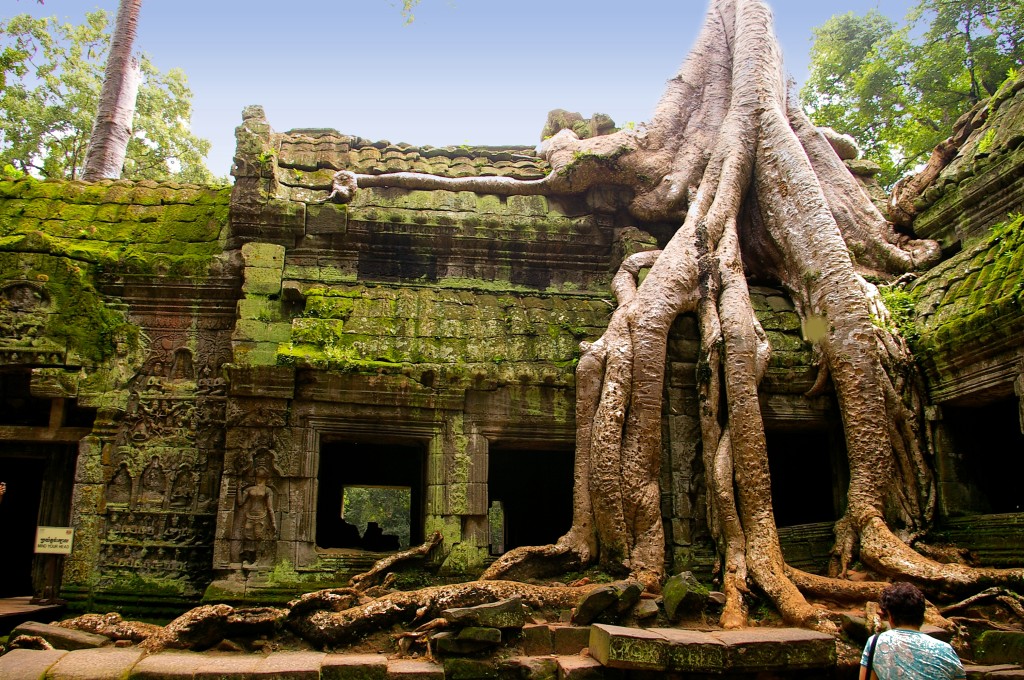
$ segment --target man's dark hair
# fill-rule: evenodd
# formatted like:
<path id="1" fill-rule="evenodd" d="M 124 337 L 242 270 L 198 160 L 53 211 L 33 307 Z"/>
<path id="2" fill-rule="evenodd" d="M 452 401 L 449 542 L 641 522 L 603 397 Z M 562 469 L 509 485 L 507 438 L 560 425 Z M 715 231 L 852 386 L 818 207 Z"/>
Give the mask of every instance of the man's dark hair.
<path id="1" fill-rule="evenodd" d="M 891 617 L 895 626 L 904 625 L 919 626 L 923 623 L 926 604 L 924 596 L 920 590 L 912 584 L 904 582 L 897 582 L 889 585 L 883 591 L 880 598 L 880 604 L 883 612 Z"/>

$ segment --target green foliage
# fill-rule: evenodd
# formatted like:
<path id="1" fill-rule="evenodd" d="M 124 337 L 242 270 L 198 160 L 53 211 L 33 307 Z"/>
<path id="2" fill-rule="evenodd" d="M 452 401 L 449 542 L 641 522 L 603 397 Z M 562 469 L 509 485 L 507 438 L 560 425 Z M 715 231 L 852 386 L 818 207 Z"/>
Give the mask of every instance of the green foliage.
<path id="1" fill-rule="evenodd" d="M 411 497 L 409 488 L 359 486 L 346 486 L 343 495 L 343 517 L 349 523 L 358 527 L 360 534 L 364 536 L 368 522 L 377 522 L 385 535 L 397 535 L 402 548 L 410 547 L 410 537 Z"/>
<path id="2" fill-rule="evenodd" d="M 854 136 L 867 155 L 882 166 L 880 181 L 889 186 L 926 159 L 937 144 L 949 135 L 956 119 L 982 99 L 995 92 L 1007 73 L 1024 62 L 1024 10 L 1019 3 L 1003 3 L 992 0 L 920 0 L 907 17 L 907 25 L 899 26 L 873 9 L 861 17 L 851 12 L 835 16 L 816 29 L 811 54 L 811 73 L 799 96 L 815 122 Z"/>
<path id="3" fill-rule="evenodd" d="M 994 128 L 990 128 L 982 137 L 979 141 L 978 146 L 978 153 L 988 153 L 991 149 L 994 143 L 996 135 L 996 131 Z"/>
<path id="4" fill-rule="evenodd" d="M 0 23 L 0 165 L 6 164 L 37 177 L 76 179 L 80 174 L 97 109 L 105 59 L 111 39 L 107 12 L 99 11 L 87 13 L 83 24 L 59 23 L 55 17 L 35 19 L 24 13 Z M 139 61 L 143 77 L 137 98 L 133 136 L 130 140 L 122 178 L 168 180 L 211 184 L 217 181 L 202 162 L 210 147 L 209 141 L 195 137 L 189 129 L 192 94 L 183 70 L 173 68 L 162 74 L 144 54 Z"/>
<path id="5" fill-rule="evenodd" d="M 916 313 L 915 307 L 917 300 L 913 292 L 908 291 L 901 287 L 880 286 L 878 290 L 886 307 L 889 311 L 891 319 L 889 330 L 897 332 L 908 341 L 913 342 L 919 337 L 919 331 L 915 323 Z"/>

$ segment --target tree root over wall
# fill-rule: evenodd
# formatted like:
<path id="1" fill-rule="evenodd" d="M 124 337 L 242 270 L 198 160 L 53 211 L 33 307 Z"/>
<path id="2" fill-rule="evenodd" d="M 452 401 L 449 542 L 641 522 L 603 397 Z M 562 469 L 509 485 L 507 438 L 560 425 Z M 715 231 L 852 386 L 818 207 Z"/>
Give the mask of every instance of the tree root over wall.
<path id="1" fill-rule="evenodd" d="M 939 245 L 895 232 L 802 111 L 787 99 L 780 54 L 769 9 L 761 0 L 714 0 L 695 48 L 669 86 L 648 125 L 582 141 L 565 129 L 548 141 L 545 152 L 554 170 L 544 179 L 527 182 L 490 177 L 456 179 L 406 173 L 355 176 L 358 185 L 474 191 L 503 194 L 574 194 L 597 184 L 629 186 L 635 193 L 630 209 L 639 220 L 680 220 L 681 225 L 662 252 L 642 253 L 626 261 L 612 285 L 619 304 L 603 337 L 585 346 L 577 371 L 577 445 L 573 528 L 554 545 L 513 549 L 490 567 L 483 578 L 542 573 L 555 560 L 561 566 L 599 561 L 607 570 L 633 576 L 654 591 L 663 579 L 664 538 L 659 505 L 662 399 L 668 330 L 679 313 L 697 313 L 703 352 L 697 368 L 710 526 L 720 552 L 726 605 L 721 622 L 727 628 L 746 624 L 744 594 L 752 584 L 769 596 L 789 623 L 834 631 L 825 609 L 809 603 L 801 591 L 854 597 L 878 590 L 843 578 L 855 559 L 886 577 L 912 580 L 934 595 L 962 595 L 990 586 L 1024 587 L 1024 570 L 978 569 L 930 560 L 907 545 L 931 522 L 935 489 L 920 431 L 920 400 L 911 357 L 902 340 L 874 321 L 888 317 L 876 289 L 863 275 L 890 277 L 936 262 Z M 837 523 L 832 577 L 822 579 L 785 567 L 771 505 L 770 476 L 757 389 L 770 355 L 770 345 L 753 312 L 746 281 L 747 274 L 775 281 L 789 292 L 821 359 L 823 381 L 830 378 L 842 412 L 851 477 L 845 514 Z M 641 286 L 638 271 L 651 267 Z"/>

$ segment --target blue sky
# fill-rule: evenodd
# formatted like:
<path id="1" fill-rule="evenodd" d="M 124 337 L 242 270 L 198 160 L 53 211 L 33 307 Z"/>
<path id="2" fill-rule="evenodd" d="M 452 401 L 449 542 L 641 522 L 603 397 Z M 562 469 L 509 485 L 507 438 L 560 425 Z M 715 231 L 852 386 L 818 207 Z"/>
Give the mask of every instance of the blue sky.
<path id="1" fill-rule="evenodd" d="M 534 144 L 550 108 L 609 113 L 618 124 L 647 120 L 666 82 L 675 72 L 693 43 L 707 7 L 705 0 L 629 0 L 612 3 L 592 0 L 422 0 L 412 24 L 404 24 L 397 0 L 143 0 L 137 45 L 162 69 L 183 67 L 194 93 L 193 131 L 214 142 L 208 164 L 217 175 L 227 175 L 234 147 L 233 131 L 246 104 L 263 104 L 272 127 L 281 131 L 297 127 L 329 127 L 368 138 L 423 145 L 474 144 Z M 799 82 L 805 80 L 812 28 L 837 13 L 877 10 L 901 20 L 916 0 L 770 0 L 788 71 Z M 115 13 L 118 0 L 47 0 L 42 8 L 29 0 L 1 0 L 8 15 L 25 11 L 80 21 L 86 11 L 99 7 Z"/>

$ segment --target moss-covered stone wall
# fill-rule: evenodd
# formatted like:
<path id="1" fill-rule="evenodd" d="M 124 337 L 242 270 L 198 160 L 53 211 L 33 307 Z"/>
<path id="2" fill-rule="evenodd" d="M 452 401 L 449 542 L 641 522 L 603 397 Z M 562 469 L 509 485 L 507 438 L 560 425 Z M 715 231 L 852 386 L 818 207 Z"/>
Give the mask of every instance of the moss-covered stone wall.
<path id="1" fill-rule="evenodd" d="M 141 604 L 149 613 L 174 612 L 199 595 L 209 581 L 216 495 L 220 477 L 223 416 L 216 415 L 225 389 L 218 369 L 230 359 L 229 337 L 239 277 L 224 254 L 230 190 L 147 182 L 65 182 L 24 179 L 0 182 L 0 357 L 6 370 L 30 371 L 33 394 L 72 401 L 82 413 L 95 413 L 90 433 L 79 441 L 73 494 L 68 512 L 76 533 L 73 552 L 65 562 L 63 592 L 77 607 L 130 608 Z M 51 423 L 49 433 L 25 428 L 5 434 L 34 442 L 65 430 L 61 423 Z"/>

